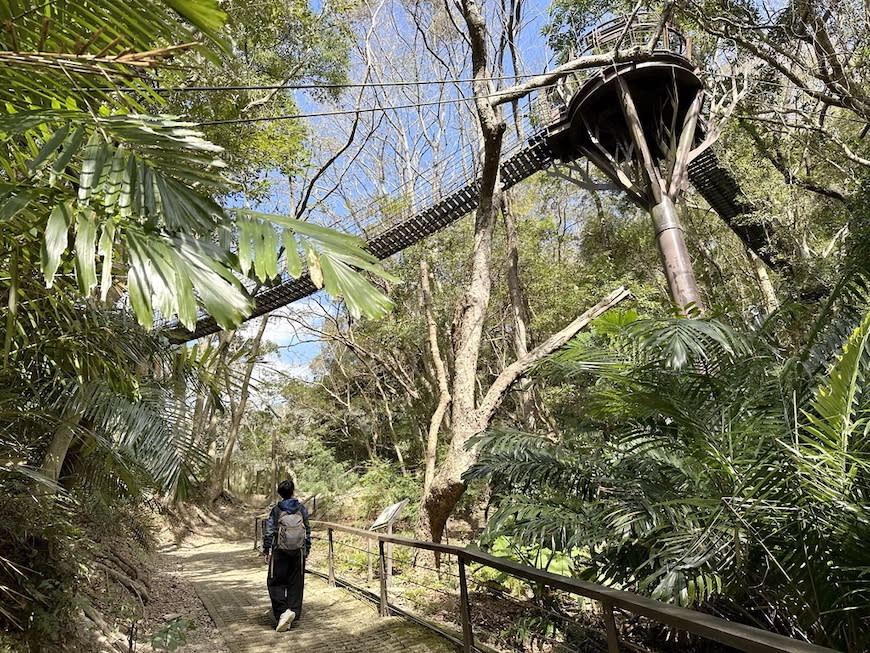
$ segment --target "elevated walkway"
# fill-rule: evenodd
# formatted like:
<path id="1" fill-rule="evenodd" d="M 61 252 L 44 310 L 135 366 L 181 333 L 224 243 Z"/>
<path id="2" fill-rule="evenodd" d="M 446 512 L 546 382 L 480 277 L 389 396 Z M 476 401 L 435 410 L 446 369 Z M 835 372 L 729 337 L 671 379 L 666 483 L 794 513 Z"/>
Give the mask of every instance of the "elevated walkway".
<path id="1" fill-rule="evenodd" d="M 622 157 L 630 149 L 613 144 L 614 135 L 629 133 L 617 105 L 615 81 L 635 78 L 645 122 L 682 124 L 688 104 L 702 85 L 691 62 L 691 43 L 671 26 L 661 32 L 658 18 L 638 17 L 633 25 L 618 17 L 591 32 L 582 40 L 580 50 L 587 54 L 606 52 L 620 46 L 643 46 L 649 39 L 658 40 L 652 60 L 634 64 L 624 64 L 610 72 L 585 70 L 565 76 L 551 89 L 538 93 L 521 114 L 519 131 L 525 135 L 504 144 L 501 171 L 502 188 L 509 189 L 557 160 L 565 161 L 586 156 L 599 167 L 603 165 L 597 149 L 613 150 L 610 160 Z M 342 228 L 359 234 L 369 251 L 381 261 L 417 243 L 476 209 L 479 201 L 479 171 L 474 157 L 464 160 L 457 154 L 434 164 L 405 187 L 398 189 L 388 202 L 378 201 L 354 211 Z M 769 237 L 762 226 L 740 218 L 752 209 L 741 193 L 736 179 L 723 167 L 709 148 L 687 166 L 691 183 L 741 240 L 771 267 L 782 264 L 769 256 Z M 250 320 L 319 291 L 307 274 L 295 279 L 287 277 L 254 293 L 254 308 Z M 220 331 L 214 319 L 204 314 L 189 332 L 177 322 L 168 324 L 173 342 L 182 343 Z M 662 104 L 662 81 L 673 80 L 673 95 L 684 100 L 672 106 L 673 120 L 668 120 Z M 593 147 L 588 117 L 594 117 L 599 123 L 593 131 L 610 145 Z M 650 135 L 659 133 L 648 124 Z M 594 105 L 580 112 L 584 103 Z M 623 177 L 609 173 L 612 180 Z"/>
<path id="2" fill-rule="evenodd" d="M 379 259 L 383 260 L 423 240 L 476 209 L 479 201 L 478 178 L 472 178 L 451 192 L 428 198 L 421 209 L 409 215 L 386 220 L 372 229 L 373 235 L 367 239 L 366 248 Z M 720 165 L 714 153 L 708 149 L 689 166 L 689 180 L 709 204 L 735 232 L 742 241 L 770 264 L 763 247 L 769 240 L 761 225 L 741 224 L 739 217 L 752 209 L 741 195 L 738 184 L 732 175 Z M 554 155 L 544 129 L 537 132 L 512 154 L 506 157 L 501 167 L 501 177 L 504 189 L 510 188 L 554 163 Z M 298 278 L 288 278 L 276 286 L 263 288 L 254 295 L 255 307 L 248 319 L 253 319 L 315 293 L 319 290 L 306 273 Z M 218 332 L 220 328 L 211 316 L 203 315 L 192 332 L 177 327 L 172 333 L 171 340 L 175 343 L 187 342 Z"/>

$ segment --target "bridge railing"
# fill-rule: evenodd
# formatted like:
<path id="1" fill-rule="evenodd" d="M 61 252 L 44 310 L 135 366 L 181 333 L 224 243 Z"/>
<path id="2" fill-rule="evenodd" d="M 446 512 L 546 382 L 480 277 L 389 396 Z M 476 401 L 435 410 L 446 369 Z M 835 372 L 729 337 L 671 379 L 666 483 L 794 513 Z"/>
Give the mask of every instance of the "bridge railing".
<path id="1" fill-rule="evenodd" d="M 482 569 L 492 570 L 526 583 L 538 596 L 560 592 L 577 601 L 575 617 L 588 612 L 583 603 L 591 601 L 599 605 L 604 628 L 608 653 L 617 653 L 621 650 L 616 615 L 620 613 L 643 617 L 659 624 L 750 653 L 831 653 L 833 649 L 825 648 L 692 610 L 654 600 L 629 592 L 548 572 L 472 549 L 382 534 L 329 522 L 312 521 L 312 525 L 326 545 L 325 577 L 331 585 L 342 585 L 377 602 L 381 616 L 396 614 L 411 618 L 450 639 L 466 652 L 492 650 L 475 643 L 473 612 L 483 606 L 472 605 L 470 585 L 475 583 L 486 590 L 488 585 L 473 578 Z M 446 594 L 455 593 L 446 603 L 448 612 L 457 613 L 461 634 L 450 634 L 396 605 L 395 599 L 416 585 Z M 337 567 L 343 566 L 340 551 L 343 547 L 354 552 L 358 569 L 364 568 L 365 552 L 377 542 L 376 557 L 380 590 L 374 592 L 358 586 L 349 580 L 337 576 Z M 431 551 L 441 557 L 441 569 L 436 571 L 444 581 L 436 588 L 411 578 L 397 579 L 387 575 L 388 560 L 393 557 L 393 547 L 401 547 L 405 554 L 396 556 L 393 566 L 401 576 L 403 568 L 418 574 L 421 566 L 412 560 L 418 551 Z M 557 646 L 566 644 L 542 626 L 535 638 L 538 642 Z M 526 601 L 504 597 L 524 605 L 514 610 L 515 620 L 537 606 Z M 558 619 L 566 620 L 566 616 L 538 603 L 537 609 Z M 486 592 L 476 592 L 475 596 L 480 599 Z M 411 584 L 401 589 L 399 582 Z"/>
<path id="2" fill-rule="evenodd" d="M 661 24 L 661 17 L 658 13 L 640 12 L 634 16 L 620 15 L 598 25 L 581 36 L 570 52 L 569 59 L 590 55 L 605 54 L 619 50 L 624 51 L 636 48 L 651 48 L 655 53 L 680 57 L 687 60 L 692 58 L 692 40 L 672 23 Z M 590 79 L 605 72 L 606 68 L 583 69 L 564 76 L 552 87 L 537 95 L 532 106 L 536 124 L 547 125 L 559 119 L 560 113 L 566 109 L 571 98 Z"/>

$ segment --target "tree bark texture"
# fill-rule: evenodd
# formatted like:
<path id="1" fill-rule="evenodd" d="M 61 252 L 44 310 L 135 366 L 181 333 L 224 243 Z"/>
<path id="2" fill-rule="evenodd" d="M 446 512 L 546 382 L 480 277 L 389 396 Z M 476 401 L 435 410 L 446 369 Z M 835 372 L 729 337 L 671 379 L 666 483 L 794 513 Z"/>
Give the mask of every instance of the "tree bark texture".
<path id="1" fill-rule="evenodd" d="M 83 418 L 83 410 L 69 410 L 64 413 L 55 431 L 39 472 L 55 485 L 59 482 L 62 468 L 70 446 L 75 435 L 75 430 Z M 55 490 L 44 486 L 37 493 L 44 496 L 55 495 Z"/>
<path id="2" fill-rule="evenodd" d="M 491 270 L 493 233 L 500 204 L 499 167 L 503 134 L 506 127 L 500 112 L 487 100 L 493 89 L 488 69 L 486 24 L 476 0 L 464 0 L 458 5 L 467 26 L 470 45 L 474 93 L 481 134 L 483 164 L 480 185 L 480 200 L 476 214 L 470 280 L 456 310 L 453 331 L 454 370 L 452 380 L 453 413 L 451 423 L 451 446 L 446 458 L 423 497 L 423 504 L 416 530 L 420 534 L 440 542 L 447 517 L 464 491 L 464 485 L 459 478 L 471 459 L 465 449 L 465 441 L 479 431 L 475 415 L 477 376 L 481 339 L 491 293 Z"/>
<path id="3" fill-rule="evenodd" d="M 470 439 L 484 432 L 508 391 L 533 365 L 562 346 L 594 319 L 628 297 L 630 293 L 624 288 L 620 287 L 555 334 L 502 370 L 485 394 L 478 405 L 467 411 L 454 410 L 451 431 L 451 445 L 428 490 L 424 495 L 416 527 L 416 538 L 421 539 L 431 538 L 435 542 L 441 542 L 447 520 L 467 487 L 461 476 L 477 461 L 477 452 L 467 446 Z"/>
<path id="4" fill-rule="evenodd" d="M 437 323 L 435 319 L 431 291 L 428 265 L 425 258 L 421 258 L 420 265 L 420 285 L 421 301 L 426 322 L 429 346 L 439 390 L 439 397 L 437 406 L 430 419 L 425 451 L 425 463 L 423 495 L 427 493 L 434 477 L 436 465 L 438 437 L 443 420 L 451 402 L 451 397 L 446 367 L 442 358 L 438 341 Z"/>
<path id="5" fill-rule="evenodd" d="M 210 492 L 210 500 L 215 501 L 222 495 L 227 479 L 230 463 L 250 393 L 250 380 L 258 359 L 261 341 L 268 323 L 269 315 L 262 317 L 258 331 L 253 340 L 249 357 L 246 363 L 240 388 L 238 402 L 232 401 L 232 391 L 228 382 L 227 389 L 230 394 L 231 420 L 225 450 L 218 462 L 213 475 Z"/>

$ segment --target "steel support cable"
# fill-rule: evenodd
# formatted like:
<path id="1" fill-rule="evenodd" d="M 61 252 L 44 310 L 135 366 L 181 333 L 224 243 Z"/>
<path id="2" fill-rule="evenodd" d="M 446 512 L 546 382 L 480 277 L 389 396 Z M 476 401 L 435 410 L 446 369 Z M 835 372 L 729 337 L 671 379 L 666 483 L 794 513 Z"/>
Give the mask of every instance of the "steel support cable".
<path id="1" fill-rule="evenodd" d="M 412 561 L 411 564 L 413 567 L 427 570 L 435 573 L 439 575 L 445 575 L 456 578 L 459 578 L 459 574 L 451 572 L 448 569 L 447 571 L 420 564 Z"/>
<path id="2" fill-rule="evenodd" d="M 406 582 L 435 591 L 439 591 L 445 593 L 451 593 L 446 590 L 436 588 L 432 586 L 421 584 L 407 579 L 403 573 L 397 576 L 402 582 Z M 334 546 L 344 546 L 370 555 L 377 556 L 377 552 L 347 544 L 339 541 L 333 541 Z M 334 553 L 334 558 L 356 566 L 358 562 L 345 556 L 337 557 Z M 406 562 L 389 555 L 387 558 L 393 565 L 404 565 Z M 442 572 L 449 576 L 458 578 L 458 574 L 453 574 L 449 572 Z M 421 565 L 411 562 L 411 566 L 420 569 Z M 438 571 L 430 567 L 422 566 L 426 570 Z"/>
<path id="3" fill-rule="evenodd" d="M 451 597 L 456 597 L 456 590 L 452 591 L 444 589 L 438 588 L 424 584 L 418 583 L 405 577 L 400 576 L 401 583 L 407 583 L 425 589 Z"/>
<path id="4" fill-rule="evenodd" d="M 371 113 L 421 108 L 478 101 L 479 96 L 462 96 L 431 101 L 410 103 L 401 105 L 392 105 L 372 107 L 356 107 L 352 109 L 341 109 L 318 112 L 276 115 L 197 122 L 192 124 L 198 127 L 237 124 L 247 124 L 263 122 L 270 122 L 345 115 L 356 115 L 362 113 Z M 510 94 L 511 90 L 496 91 L 481 97 L 485 99 L 491 99 Z M 554 87 L 555 83 L 536 88 L 535 90 L 543 90 Z"/>
<path id="5" fill-rule="evenodd" d="M 366 561 L 356 560 L 346 556 L 342 556 L 333 554 L 333 563 L 343 563 L 349 569 L 355 569 L 360 567 L 360 565 L 366 566 Z"/>
<path id="6" fill-rule="evenodd" d="M 457 578 L 459 578 L 459 574 L 444 570 L 440 571 L 436 568 L 417 563 L 412 560 L 407 561 L 399 559 L 393 556 L 386 556 L 386 558 L 392 562 L 402 565 L 408 564 L 412 567 L 418 569 L 424 569 L 434 573 L 439 576 L 439 581 L 441 576 L 447 576 Z"/>
<path id="7" fill-rule="evenodd" d="M 342 546 L 366 553 L 370 553 L 369 550 L 336 540 L 333 541 L 334 546 Z"/>
<path id="8" fill-rule="evenodd" d="M 256 85 L 198 86 L 150 87 L 146 90 L 157 93 L 176 92 L 196 92 L 264 90 L 329 90 L 371 88 L 384 88 L 433 85 L 447 85 L 461 83 L 471 83 L 477 81 L 505 81 L 538 77 L 540 75 L 529 73 L 507 76 L 494 76 L 482 78 L 467 78 L 424 80 L 403 80 L 391 82 L 362 82 Z M 79 91 L 98 92 L 122 92 L 133 93 L 143 90 L 134 88 L 120 87 L 80 87 Z"/>

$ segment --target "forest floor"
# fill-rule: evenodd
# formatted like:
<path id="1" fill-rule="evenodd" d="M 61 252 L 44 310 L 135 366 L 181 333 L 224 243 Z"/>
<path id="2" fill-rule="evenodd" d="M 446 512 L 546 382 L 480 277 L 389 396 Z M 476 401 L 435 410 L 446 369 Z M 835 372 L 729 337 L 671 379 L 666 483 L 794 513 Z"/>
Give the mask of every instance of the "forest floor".
<path id="1" fill-rule="evenodd" d="M 181 653 L 230 653 L 219 628 L 200 598 L 191 579 L 184 573 L 185 558 L 197 550 L 216 541 L 235 541 L 250 535 L 246 531 L 246 521 L 257 509 L 244 505 L 223 504 L 217 508 L 215 514 L 208 514 L 192 507 L 183 513 L 180 520 L 170 517 L 158 534 L 158 548 L 154 555 L 151 579 L 151 598 L 145 606 L 144 616 L 138 625 L 136 650 L 142 653 L 169 649 Z"/>

